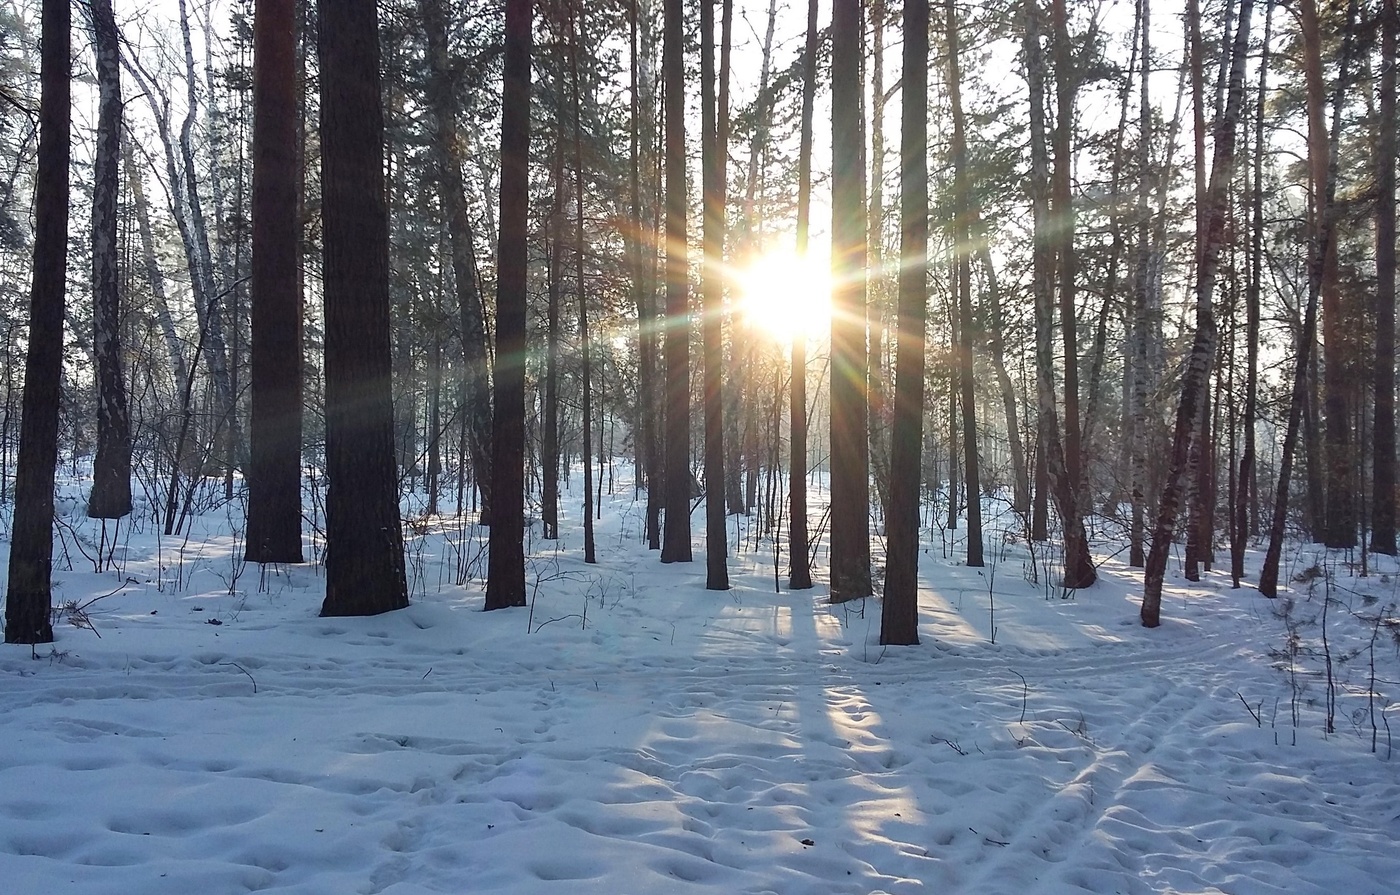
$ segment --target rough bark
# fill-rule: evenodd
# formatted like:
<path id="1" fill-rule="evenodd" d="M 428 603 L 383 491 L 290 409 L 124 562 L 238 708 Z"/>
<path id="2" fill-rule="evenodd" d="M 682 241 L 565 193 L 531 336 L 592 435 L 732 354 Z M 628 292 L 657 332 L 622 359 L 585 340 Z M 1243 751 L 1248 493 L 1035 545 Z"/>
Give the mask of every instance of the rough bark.
<path id="1" fill-rule="evenodd" d="M 714 14 L 715 0 L 701 0 L 701 84 L 703 228 L 702 302 L 704 436 L 704 475 L 705 479 L 707 590 L 727 590 L 729 586 L 727 567 L 727 537 L 725 529 L 722 367 L 723 256 L 725 187 L 722 154 L 726 149 L 718 142 L 716 104 Z"/>
<path id="2" fill-rule="evenodd" d="M 383 132 L 377 18 L 375 0 L 319 0 L 319 60 L 321 80 L 321 171 L 325 307 L 326 499 L 326 595 L 321 612 L 322 616 L 371 615 L 404 607 L 408 603 L 394 451 L 389 304 L 388 217 L 384 193 Z"/>
<path id="3" fill-rule="evenodd" d="M 867 363 L 865 332 L 866 304 L 866 226 L 864 210 L 863 124 L 860 107 L 860 0 L 834 0 L 832 24 L 832 262 L 833 288 L 831 334 L 831 499 L 830 508 L 831 602 L 837 603 L 869 596 L 872 590 L 870 565 L 868 408 L 866 399 Z"/>
<path id="4" fill-rule="evenodd" d="M 302 300 L 299 268 L 300 244 L 299 197 L 301 156 L 298 129 L 299 114 L 296 3 L 292 0 L 259 0 L 254 20 L 254 117 L 252 203 L 252 380 L 246 554 L 251 562 L 302 562 L 300 480 L 302 413 Z"/>
<path id="5" fill-rule="evenodd" d="M 663 59 L 665 156 L 666 318 L 664 325 L 666 373 L 665 466 L 665 520 L 661 562 L 691 562 L 690 495 L 689 341 L 687 223 L 687 196 L 685 162 L 684 70 L 683 52 L 684 8 L 682 0 L 664 0 Z"/>
<path id="6" fill-rule="evenodd" d="M 901 222 L 895 402 L 891 449 L 891 472 L 894 481 L 916 482 L 919 476 L 923 428 L 924 364 L 927 287 L 928 183 L 927 160 L 927 75 L 929 11 L 928 0 L 908 0 L 904 7 L 903 104 L 901 131 L 900 204 Z M 919 643 L 917 609 L 919 541 L 919 489 L 915 487 L 892 488 L 886 524 L 887 558 L 880 640 L 881 644 L 910 645 Z M 949 2 L 949 30 L 953 29 Z"/>
<path id="7" fill-rule="evenodd" d="M 1370 550 L 1393 556 L 1396 552 L 1396 457 L 1395 390 L 1396 211 L 1396 75 L 1397 33 L 1400 29 L 1400 10 L 1396 0 L 1382 0 L 1380 13 L 1382 42 L 1379 96 L 1379 118 L 1376 131 L 1375 158 L 1377 194 L 1375 216 L 1377 295 L 1375 380 L 1375 410 L 1373 424 L 1373 494 Z"/>
<path id="8" fill-rule="evenodd" d="M 91 0 L 91 15 L 99 96 L 94 169 L 92 224 L 93 350 L 96 362 L 97 406 L 97 444 L 93 468 L 94 479 L 87 510 L 91 518 L 116 519 L 131 513 L 131 432 L 126 388 L 121 357 L 121 316 L 118 275 L 118 197 L 120 190 L 119 166 L 122 123 L 119 48 L 120 37 L 114 17 L 111 0 Z"/>
<path id="9" fill-rule="evenodd" d="M 1075 243 L 1075 217 L 1072 195 L 1074 108 L 1077 83 L 1065 0 L 1051 0 L 1051 15 L 1053 30 L 1052 50 L 1055 62 L 1056 124 L 1053 136 L 1054 162 L 1051 190 L 1052 229 L 1055 239 L 1060 329 L 1063 342 L 1063 437 L 1064 477 L 1062 485 L 1061 515 L 1065 530 L 1065 587 L 1075 588 L 1091 586 L 1097 577 L 1089 556 L 1082 518 L 1089 508 L 1085 489 L 1079 387 L 1079 361 L 1076 312 L 1078 267 Z"/>
<path id="10" fill-rule="evenodd" d="M 67 0 L 44 0 L 41 13 L 41 52 L 38 167 L 35 181 L 33 269 L 29 306 L 29 345 L 26 357 L 14 499 L 5 614 L 5 642 L 24 644 L 52 643 L 51 592 L 55 476 L 62 367 L 62 340 L 67 250 L 70 138 L 70 6 Z"/>
<path id="11" fill-rule="evenodd" d="M 789 550 L 789 589 L 812 588 L 810 566 L 806 492 L 808 424 L 806 403 L 807 357 L 807 339 L 804 332 L 794 336 L 791 348 L 790 369 Z M 807 258 L 810 221 L 814 102 L 816 86 L 816 66 L 819 37 L 817 0 L 808 0 L 806 40 L 802 65 L 803 76 L 798 171 L 796 255 L 801 261 Z"/>
<path id="12" fill-rule="evenodd" d="M 528 244 L 530 93 L 532 38 L 532 0 L 506 0 L 504 79 L 502 107 L 497 276 L 497 349 L 494 362 L 493 515 L 490 535 L 485 609 L 489 610 L 526 605 L 524 556 L 525 446 L 525 388 Z"/>

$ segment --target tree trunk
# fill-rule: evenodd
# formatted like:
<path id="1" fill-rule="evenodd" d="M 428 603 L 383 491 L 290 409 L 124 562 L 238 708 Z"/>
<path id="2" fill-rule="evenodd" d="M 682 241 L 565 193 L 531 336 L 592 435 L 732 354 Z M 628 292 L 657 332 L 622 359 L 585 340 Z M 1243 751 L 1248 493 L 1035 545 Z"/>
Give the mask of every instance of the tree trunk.
<path id="1" fill-rule="evenodd" d="M 1055 58 L 1057 103 L 1051 202 L 1054 232 L 1058 237 L 1057 270 L 1059 289 L 1059 321 L 1064 347 L 1063 383 L 1064 393 L 1064 419 L 1063 432 L 1064 478 L 1061 514 L 1065 527 L 1065 587 L 1082 588 L 1092 585 L 1097 576 L 1089 555 L 1082 519 L 1088 508 L 1085 491 L 1083 454 L 1081 447 L 1081 415 L 1079 403 L 1079 364 L 1076 310 L 1076 278 L 1078 274 L 1075 240 L 1075 217 L 1072 198 L 1074 107 L 1077 82 L 1067 21 L 1066 0 L 1051 0 L 1054 37 L 1051 43 Z"/>
<path id="2" fill-rule="evenodd" d="M 1030 89 L 1030 129 L 1031 169 L 1028 184 L 1033 209 L 1033 290 L 1035 302 L 1038 438 L 1037 478 L 1049 487 L 1037 486 L 1037 494 L 1048 493 L 1054 497 L 1063 529 L 1065 564 L 1064 586 L 1071 589 L 1092 586 L 1095 576 L 1082 520 L 1074 496 L 1075 487 L 1067 470 L 1054 392 L 1053 335 L 1055 258 L 1050 203 L 1050 179 L 1044 105 L 1045 83 L 1045 62 L 1040 41 L 1040 14 L 1033 0 L 1023 3 L 1025 21 L 1023 40 L 1027 79 Z M 1043 511 L 1037 495 L 1032 537 L 1046 533 L 1038 525 Z"/>
<path id="3" fill-rule="evenodd" d="M 1254 124 L 1254 148 L 1250 202 L 1251 224 L 1250 267 L 1246 293 L 1246 340 L 1245 400 L 1242 424 L 1242 442 L 1237 486 L 1240 493 L 1232 523 L 1232 577 L 1236 587 L 1244 574 L 1244 553 L 1251 529 L 1249 496 L 1252 492 L 1256 462 L 1256 446 L 1255 431 L 1258 413 L 1258 346 L 1260 330 L 1260 298 L 1262 289 L 1264 224 L 1263 210 L 1264 130 L 1272 22 L 1273 4 L 1267 4 L 1259 74 L 1257 102 Z"/>
<path id="4" fill-rule="evenodd" d="M 590 564 L 597 563 L 592 504 L 594 499 L 592 435 L 593 412 L 592 379 L 592 347 L 590 339 L 585 263 L 586 249 L 583 200 L 585 175 L 582 146 L 581 80 L 579 56 L 584 40 L 584 5 L 580 2 L 577 7 L 570 6 L 571 45 L 570 58 L 573 92 L 572 96 L 575 200 L 575 277 L 579 316 L 579 335 L 581 356 L 582 452 L 584 488 L 583 502 L 584 562 Z"/>
<path id="5" fill-rule="evenodd" d="M 870 78 L 870 176 L 867 235 L 870 276 L 868 300 L 869 309 L 869 439 L 870 463 L 877 504 L 882 514 L 887 514 L 889 506 L 891 448 L 890 413 L 884 364 L 885 348 L 885 332 L 890 286 L 883 249 L 885 222 L 884 191 L 885 149 L 884 122 L 886 103 L 884 80 L 884 32 L 888 13 L 886 0 L 870 0 L 869 9 L 871 44 Z"/>
<path id="6" fill-rule="evenodd" d="M 1234 37 L 1227 100 L 1223 116 L 1216 121 L 1210 179 L 1199 219 L 1206 230 L 1197 240 L 1196 331 L 1182 380 L 1181 396 L 1177 411 L 1169 474 L 1160 500 L 1154 535 L 1146 566 L 1141 621 L 1146 628 L 1160 625 L 1161 592 L 1187 468 L 1188 455 L 1192 440 L 1205 434 L 1196 424 L 1214 356 L 1216 332 L 1212 300 L 1225 233 L 1237 127 L 1243 104 L 1243 86 L 1253 0 L 1240 0 L 1238 31 Z M 1195 3 L 1188 5 L 1188 17 L 1197 15 Z"/>
<path id="7" fill-rule="evenodd" d="M 642 32 L 639 21 L 639 0 L 630 0 L 628 10 L 629 19 L 631 72 L 630 95 L 631 116 L 629 185 L 632 229 L 629 246 L 631 260 L 633 297 L 638 321 L 638 430 L 636 446 L 639 479 L 647 489 L 646 536 L 650 549 L 659 549 L 658 500 L 662 485 L 657 446 L 658 417 L 655 300 L 651 274 L 655 258 L 654 244 L 645 237 L 649 227 L 642 213 L 642 167 L 651 154 L 654 112 L 649 79 L 643 76 Z"/>
<path id="8" fill-rule="evenodd" d="M 807 589 L 813 586 L 810 570 L 806 491 L 808 425 L 806 401 L 807 359 L 807 337 L 804 331 L 794 335 L 791 348 L 790 399 L 789 523 L 789 589 Z M 806 41 L 802 64 L 803 75 L 798 173 L 797 218 L 797 257 L 804 262 L 807 257 L 810 224 L 811 172 L 814 129 L 813 123 L 816 82 L 816 67 L 819 37 L 817 0 L 808 0 Z"/>
<path id="9" fill-rule="evenodd" d="M 866 234 L 864 208 L 863 126 L 860 105 L 860 0 L 834 0 L 831 34 L 832 120 L 832 270 L 833 282 L 831 334 L 831 499 L 830 508 L 831 602 L 837 603 L 868 596 L 872 591 L 870 566 L 868 409 L 866 400 L 867 362 L 865 331 L 866 307 Z"/>
<path id="10" fill-rule="evenodd" d="M 701 108 L 703 187 L 703 263 L 702 267 L 704 448 L 706 527 L 707 590 L 728 590 L 729 584 L 726 560 L 727 536 L 725 528 L 722 366 L 723 245 L 725 222 L 724 148 L 717 143 L 714 20 L 714 0 L 701 0 Z"/>
<path id="11" fill-rule="evenodd" d="M 966 147 L 965 124 L 961 98 L 961 74 L 959 58 L 958 25 L 953 0 L 945 0 L 945 28 L 948 69 L 947 85 L 952 121 L 950 152 L 954 176 L 954 215 L 952 239 L 955 260 L 957 313 L 961 335 L 957 354 L 960 371 L 967 529 L 967 549 L 966 564 L 971 567 L 983 567 L 983 537 L 981 517 L 981 486 L 978 451 L 973 349 L 978 340 L 973 329 L 971 293 L 971 230 L 972 186 Z"/>
<path id="12" fill-rule="evenodd" d="M 929 5 L 927 0 L 908 0 L 904 7 L 903 110 L 901 129 L 901 227 L 897 350 L 891 466 L 892 480 L 906 483 L 918 481 L 921 460 L 927 292 L 928 181 L 927 162 L 927 63 L 929 52 Z M 919 489 L 915 487 L 892 488 L 886 522 L 887 556 L 880 643 L 909 646 L 919 642 L 917 608 L 919 540 Z M 950 39 L 954 30 L 951 2 L 948 7 Z M 954 65 L 950 71 L 950 84 L 957 84 L 958 76 Z M 950 59 L 955 51 L 950 43 Z"/>
<path id="13" fill-rule="evenodd" d="M 41 16 L 41 54 L 38 168 L 35 180 L 33 270 L 29 314 L 29 344 L 26 359 L 19 451 L 17 460 L 5 620 L 5 642 L 23 644 L 52 643 L 51 592 L 55 477 L 63 348 L 62 340 L 66 277 L 70 139 L 70 6 L 67 0 L 43 0 Z"/>
<path id="14" fill-rule="evenodd" d="M 665 338 L 667 410 L 665 424 L 665 525 L 661 562 L 689 562 L 692 558 L 690 519 L 690 436 L 689 399 L 690 395 L 689 320 L 688 304 L 689 278 L 687 254 L 683 36 L 684 28 L 684 6 L 681 0 L 664 0 L 663 66 L 666 175 L 666 305 Z"/>
<path id="15" fill-rule="evenodd" d="M 1392 556 L 1396 554 L 1396 437 L 1395 410 L 1396 190 L 1396 55 L 1397 33 L 1400 29 L 1400 11 L 1395 0 L 1382 0 L 1380 13 L 1382 38 L 1380 84 L 1380 113 L 1376 131 L 1375 156 L 1377 192 L 1375 218 L 1377 297 L 1375 381 L 1375 409 L 1373 425 L 1373 499 L 1370 550 Z"/>
<path id="16" fill-rule="evenodd" d="M 1322 253 L 1311 262 L 1319 266 L 1323 340 L 1323 403 L 1324 517 L 1321 528 L 1322 538 L 1328 547 L 1345 548 L 1356 546 L 1357 511 L 1352 476 L 1350 388 L 1354 365 L 1349 353 L 1342 289 L 1338 267 L 1338 241 L 1330 231 L 1326 239 L 1318 239 Z M 1330 131 L 1324 123 L 1324 78 L 1322 57 L 1322 34 L 1315 0 L 1301 0 L 1299 7 L 1309 127 L 1309 158 L 1315 201 L 1313 220 L 1316 228 L 1335 227 L 1334 195 L 1336 191 L 1341 101 L 1346 88 L 1352 30 L 1357 2 L 1350 0 L 1341 52 L 1340 72 L 1333 96 L 1332 125 Z"/>
<path id="17" fill-rule="evenodd" d="M 434 121 L 433 137 L 435 158 L 441 191 L 441 203 L 451 245 L 451 263 L 461 330 L 464 369 L 461 381 L 460 410 L 467 418 L 468 451 L 481 498 L 481 520 L 489 524 L 491 517 L 491 450 L 492 414 L 489 369 L 489 348 L 482 297 L 477 286 L 474 237 L 471 227 L 463 172 L 462 142 L 459 138 L 453 72 L 448 43 L 446 18 L 442 0 L 420 0 L 430 71 L 427 94 Z"/>
<path id="18" fill-rule="evenodd" d="M 558 517 L 560 452 L 559 445 L 559 377 L 558 366 L 561 294 L 563 271 L 563 226 L 565 195 L 563 168 L 563 133 L 556 133 L 551 179 L 553 186 L 553 203 L 546 225 L 547 292 L 545 373 L 543 407 L 544 416 L 541 453 L 542 477 L 541 510 L 543 538 L 553 540 L 559 538 L 559 521 Z"/>
<path id="19" fill-rule="evenodd" d="M 1150 100 L 1150 78 L 1145 75 L 1152 67 L 1150 0 L 1139 0 L 1140 16 L 1141 66 L 1145 76 L 1140 79 L 1137 212 L 1136 252 L 1130 332 L 1130 395 L 1128 416 L 1131 489 L 1130 506 L 1129 567 L 1140 568 L 1145 564 L 1144 542 L 1149 459 L 1147 450 L 1149 431 L 1148 405 L 1150 365 L 1148 343 L 1151 320 L 1152 257 L 1151 156 L 1153 112 Z"/>
<path id="20" fill-rule="evenodd" d="M 324 243 L 326 458 L 329 485 L 326 500 L 326 593 L 322 616 L 371 615 L 404 607 L 408 603 L 394 452 L 389 305 L 388 221 L 382 153 L 384 142 L 376 6 L 373 0 L 319 0 L 322 176 Z"/>
<path id="21" fill-rule="evenodd" d="M 301 156 L 298 131 L 297 21 L 295 0 L 260 0 L 255 13 L 254 112 L 252 212 L 252 382 L 246 552 L 249 561 L 300 563 L 303 557 L 301 544 L 302 298 L 298 266 L 300 251 L 299 193 Z"/>
<path id="22" fill-rule="evenodd" d="M 93 189 L 92 237 L 93 347 L 96 360 L 97 399 L 97 445 L 93 469 L 94 480 L 87 509 L 90 518 L 115 519 L 131 513 L 131 432 L 125 380 L 122 368 L 121 321 L 117 262 L 119 167 L 122 120 L 119 50 L 120 38 L 110 0 L 92 0 L 91 13 L 99 94 Z"/>
<path id="23" fill-rule="evenodd" d="M 502 107 L 497 284 L 497 348 L 494 364 L 493 500 L 485 610 L 526 605 L 524 557 L 526 320 L 528 307 L 528 226 L 531 58 L 533 26 L 531 0 L 506 0 L 504 79 Z"/>

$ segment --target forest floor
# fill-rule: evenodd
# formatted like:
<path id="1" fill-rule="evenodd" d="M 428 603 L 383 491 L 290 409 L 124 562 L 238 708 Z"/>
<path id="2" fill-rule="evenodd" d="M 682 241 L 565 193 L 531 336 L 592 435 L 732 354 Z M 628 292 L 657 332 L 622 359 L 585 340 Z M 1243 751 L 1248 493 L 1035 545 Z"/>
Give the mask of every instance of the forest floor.
<path id="1" fill-rule="evenodd" d="M 1025 544 L 993 530 L 985 570 L 961 566 L 960 532 L 933 531 L 921 563 L 920 647 L 881 648 L 879 600 L 829 606 L 825 587 L 796 593 L 775 585 L 773 545 L 731 516 L 731 591 L 704 590 L 703 512 L 695 513 L 696 562 L 662 566 L 640 541 L 641 509 L 620 484 L 598 522 L 598 565 L 583 565 L 577 500 L 570 500 L 561 542 L 532 542 L 530 609 L 482 613 L 480 533 L 450 517 L 410 525 L 411 607 L 369 619 L 318 619 L 324 588 L 318 565 L 261 568 L 242 564 L 238 504 L 208 507 L 185 538 L 158 538 L 149 522 L 120 527 L 111 571 L 93 572 L 101 532 L 76 499 L 64 500 L 55 602 L 63 603 L 53 647 L 0 647 L 0 889 L 9 893 L 536 893 L 1144 893 L 1400 893 L 1400 764 L 1390 732 L 1400 726 L 1400 656 L 1394 634 L 1400 579 L 1392 560 L 1364 577 L 1348 557 L 1297 546 L 1287 555 L 1293 591 L 1273 601 L 1215 571 L 1187 584 L 1173 561 L 1159 630 L 1137 624 L 1140 577 L 1111 538 L 1098 541 L 1101 583 L 1063 599 Z"/>

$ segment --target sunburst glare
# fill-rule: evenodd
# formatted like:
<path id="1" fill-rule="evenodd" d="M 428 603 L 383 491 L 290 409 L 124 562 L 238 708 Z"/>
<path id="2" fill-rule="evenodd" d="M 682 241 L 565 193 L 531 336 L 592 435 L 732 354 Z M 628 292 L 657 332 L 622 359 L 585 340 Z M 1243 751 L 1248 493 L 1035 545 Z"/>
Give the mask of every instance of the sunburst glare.
<path id="1" fill-rule="evenodd" d="M 796 336 L 814 337 L 823 334 L 829 326 L 831 311 L 831 282 L 829 261 L 824 257 L 810 254 L 804 259 L 789 251 L 778 250 L 764 253 L 733 273 L 737 282 L 742 318 L 751 326 L 780 342 L 789 342 Z"/>

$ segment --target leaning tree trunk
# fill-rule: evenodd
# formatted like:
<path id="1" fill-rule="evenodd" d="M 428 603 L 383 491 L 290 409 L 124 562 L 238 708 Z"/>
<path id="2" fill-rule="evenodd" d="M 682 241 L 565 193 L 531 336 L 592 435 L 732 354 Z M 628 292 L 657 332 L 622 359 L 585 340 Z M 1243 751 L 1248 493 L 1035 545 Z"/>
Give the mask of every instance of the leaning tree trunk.
<path id="1" fill-rule="evenodd" d="M 70 6 L 67 0 L 44 0 L 42 7 L 38 170 L 35 178 L 33 271 L 29 315 L 30 340 L 26 360 L 19 451 L 17 460 L 5 618 L 5 642 L 32 644 L 52 642 L 51 589 L 55 477 L 62 364 L 62 342 L 67 252 L 70 138 Z"/>
<path id="2" fill-rule="evenodd" d="M 1141 619 L 1145 627 L 1160 625 L 1161 592 L 1183 490 L 1191 441 L 1204 431 L 1196 426 L 1215 351 L 1216 329 L 1212 304 L 1221 248 L 1224 244 L 1237 126 L 1243 104 L 1243 84 L 1253 0 L 1240 0 L 1238 31 L 1234 37 L 1227 101 L 1223 116 L 1216 121 L 1211 175 L 1200 218 L 1205 230 L 1198 240 L 1196 299 L 1196 331 L 1182 380 L 1181 396 L 1177 411 L 1169 471 L 1160 501 L 1154 535 L 1146 566 Z M 1194 4 L 1188 7 L 1188 15 L 1194 15 Z"/>
<path id="3" fill-rule="evenodd" d="M 97 400 L 97 445 L 93 470 L 94 479 L 87 510 L 91 518 L 116 519 L 131 513 L 131 431 L 121 356 L 121 322 L 117 263 L 118 197 L 120 189 L 119 167 L 122 118 L 119 49 L 120 38 L 110 0 L 92 0 L 91 11 L 99 92 L 93 191 L 92 251 L 94 308 L 93 319 L 93 348 L 96 360 Z"/>

